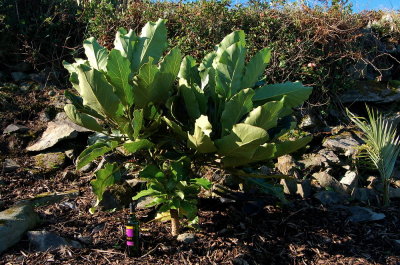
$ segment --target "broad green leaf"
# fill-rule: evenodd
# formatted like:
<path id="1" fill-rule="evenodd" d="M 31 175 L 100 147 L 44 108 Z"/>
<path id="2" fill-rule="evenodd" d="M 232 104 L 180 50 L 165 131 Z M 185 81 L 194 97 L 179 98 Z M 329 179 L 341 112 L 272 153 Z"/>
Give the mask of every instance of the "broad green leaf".
<path id="1" fill-rule="evenodd" d="M 189 219 L 187 220 L 192 220 L 196 217 L 198 210 L 196 204 L 186 201 L 181 201 L 180 205 L 180 209 L 183 210 L 183 214 Z"/>
<path id="2" fill-rule="evenodd" d="M 113 87 L 115 93 L 121 101 L 124 106 L 130 107 L 133 103 L 134 100 L 133 95 L 133 91 L 132 87 L 129 83 L 131 73 L 129 60 L 121 55 L 120 51 L 113 49 L 110 53 L 108 57 L 107 70 L 107 78 L 109 82 Z"/>
<path id="3" fill-rule="evenodd" d="M 97 70 L 102 71 L 107 71 L 106 67 L 107 65 L 108 50 L 100 45 L 96 40 L 96 39 L 92 37 L 87 39 L 83 42 L 83 46 L 85 50 L 85 53 L 87 57 L 91 67 Z"/>
<path id="4" fill-rule="evenodd" d="M 136 194 L 132 199 L 132 200 L 136 200 L 142 197 L 146 196 L 150 196 L 159 194 L 159 192 L 152 189 L 145 189 L 147 190 L 143 190 Z M 147 208 L 147 205 L 146 206 Z"/>
<path id="5" fill-rule="evenodd" d="M 191 182 L 196 184 L 208 190 L 209 189 L 212 187 L 212 183 L 208 180 L 204 178 L 195 178 L 190 180 Z"/>
<path id="6" fill-rule="evenodd" d="M 178 73 L 179 80 L 179 84 L 182 85 L 190 86 L 191 84 L 195 83 L 200 86 L 201 86 L 201 81 L 199 73 L 196 62 L 194 58 L 190 56 L 186 56 L 182 61 L 180 68 L 179 75 Z"/>
<path id="7" fill-rule="evenodd" d="M 202 153 L 208 153 L 215 152 L 216 148 L 210 136 L 212 131 L 212 127 L 209 121 L 207 116 L 201 115 L 196 121 L 195 125 L 194 134 L 192 135 L 191 136 L 188 132 L 188 137 L 187 144 L 189 148 L 194 148 L 197 152 Z"/>
<path id="8" fill-rule="evenodd" d="M 223 158 L 222 161 L 224 167 L 231 168 L 246 165 L 251 163 L 265 160 L 269 160 L 275 158 L 276 150 L 276 145 L 274 144 L 266 143 L 255 148 L 255 151 L 252 157 L 238 159 L 237 157 L 230 157 L 228 156 Z"/>
<path id="9" fill-rule="evenodd" d="M 143 109 L 135 109 L 133 115 L 134 115 L 133 122 L 133 132 L 134 130 L 133 138 L 136 139 L 139 137 L 141 129 L 142 129 L 143 125 Z"/>
<path id="10" fill-rule="evenodd" d="M 65 97 L 70 100 L 75 107 L 76 107 L 79 112 L 85 113 L 89 115 L 99 119 L 104 120 L 104 117 L 92 109 L 88 107 L 83 105 L 83 99 L 80 97 L 73 94 L 67 90 L 64 93 Z"/>
<path id="11" fill-rule="evenodd" d="M 214 62 L 217 73 L 217 77 L 224 87 L 226 97 L 230 98 L 230 97 L 235 94 L 242 89 L 241 84 L 245 64 L 246 48 L 239 43 L 235 43 L 227 48 L 224 52 L 222 52 L 218 62 Z"/>
<path id="12" fill-rule="evenodd" d="M 186 199 L 185 198 L 185 194 L 181 191 L 180 192 L 179 190 L 175 192 L 175 196 L 177 196 L 182 200 Z"/>
<path id="13" fill-rule="evenodd" d="M 198 102 L 195 94 L 194 89 L 185 85 L 181 85 L 179 88 L 180 95 L 182 95 L 186 108 L 187 113 L 191 119 L 197 119 L 202 114 L 200 109 L 199 102 Z"/>
<path id="14" fill-rule="evenodd" d="M 157 93 L 155 93 L 154 102 L 166 102 L 169 96 L 169 93 L 173 84 L 174 83 L 179 72 L 181 61 L 181 53 L 178 48 L 174 48 L 165 56 L 163 60 L 160 64 L 159 71 L 156 77 L 154 86 L 157 90 Z"/>
<path id="15" fill-rule="evenodd" d="M 174 181 L 180 181 L 189 178 L 190 170 L 190 162 L 189 158 L 185 156 L 180 159 L 176 161 L 172 161 L 170 165 L 170 169 L 172 174 L 174 177 Z"/>
<path id="16" fill-rule="evenodd" d="M 122 56 L 126 57 L 131 63 L 134 59 L 133 57 L 134 53 L 134 49 L 136 44 L 139 40 L 135 33 L 134 33 L 132 29 L 130 29 L 128 33 L 125 28 L 121 28 L 117 31 L 116 36 L 114 42 L 114 47 L 115 49 L 120 51 Z"/>
<path id="17" fill-rule="evenodd" d="M 312 136 L 308 136 L 292 141 L 286 141 L 278 143 L 276 143 L 276 147 L 277 151 L 276 152 L 275 157 L 278 157 L 283 155 L 292 153 L 303 147 L 309 143 L 312 139 Z"/>
<path id="18" fill-rule="evenodd" d="M 103 129 L 97 122 L 94 118 L 84 113 L 82 113 L 78 112 L 76 107 L 72 104 L 68 104 L 64 106 L 64 110 L 69 119 L 75 123 L 81 126 L 91 130 L 94 131 L 101 132 L 104 130 Z"/>
<path id="19" fill-rule="evenodd" d="M 285 103 L 286 107 L 291 108 L 296 107 L 300 105 L 306 100 L 307 100 L 310 95 L 312 91 L 312 87 L 305 87 L 299 82 L 291 83 L 293 82 L 287 82 L 279 84 L 266 85 L 262 87 L 255 90 L 255 95 L 253 99 L 259 105 L 266 103 L 264 102 L 279 100 L 286 95 Z"/>
<path id="20" fill-rule="evenodd" d="M 242 89 L 249 88 L 253 88 L 256 83 L 265 70 L 266 66 L 269 62 L 271 57 L 271 50 L 267 48 L 264 48 L 258 52 L 254 55 L 246 66 L 245 71 L 245 73 L 242 79 L 241 86 Z"/>
<path id="21" fill-rule="evenodd" d="M 223 156 L 230 157 L 244 158 L 251 159 L 255 151 L 258 146 L 264 143 L 268 140 L 268 133 L 264 129 L 243 123 L 240 123 L 233 126 L 232 132 L 228 135 L 220 139 L 215 141 L 215 145 L 216 145 L 218 149 L 218 153 Z"/>
<path id="22" fill-rule="evenodd" d="M 112 163 L 114 164 L 107 163 L 103 169 L 98 170 L 95 174 L 96 175 L 96 179 L 90 182 L 92 186 L 93 190 L 97 197 L 98 201 L 100 201 L 103 199 L 103 195 L 106 190 L 108 187 L 113 185 L 121 179 L 121 174 L 119 170 L 119 167 L 117 163 Z"/>
<path id="23" fill-rule="evenodd" d="M 169 119 L 164 116 L 162 118 L 164 122 L 168 125 L 168 127 L 172 129 L 172 131 L 181 137 L 181 138 L 186 139 L 187 139 L 187 133 L 182 130 L 181 126 L 180 126 L 175 122 Z"/>
<path id="24" fill-rule="evenodd" d="M 142 178 L 147 179 L 149 180 L 154 179 L 157 174 L 162 173 L 162 171 L 155 165 L 151 164 L 147 166 L 139 173 L 139 177 Z"/>
<path id="25" fill-rule="evenodd" d="M 116 141 L 108 141 L 106 142 L 99 142 L 92 145 L 86 148 L 78 157 L 76 162 L 78 171 L 80 169 L 84 166 L 88 164 L 95 159 L 114 149 L 118 146 L 118 142 Z"/>
<path id="26" fill-rule="evenodd" d="M 238 30 L 240 31 L 235 31 L 225 37 L 221 42 L 221 43 L 216 46 L 216 50 L 217 56 L 218 60 L 223 51 L 227 49 L 234 44 L 237 43 L 241 46 L 244 47 L 246 46 L 245 38 L 245 34 L 243 30 Z"/>
<path id="27" fill-rule="evenodd" d="M 128 151 L 131 155 L 132 154 L 140 150 L 147 149 L 148 149 L 154 146 L 154 144 L 148 140 L 146 139 L 137 139 L 134 141 L 128 141 L 123 144 L 124 149 Z"/>
<path id="28" fill-rule="evenodd" d="M 251 111 L 248 116 L 245 120 L 244 123 L 259 127 L 265 129 L 263 130 L 268 130 L 277 126 L 277 122 L 281 115 L 282 111 L 284 108 L 285 98 L 281 99 L 283 100 L 277 101 L 268 102 L 263 105 L 256 108 Z"/>
<path id="29" fill-rule="evenodd" d="M 232 97 L 225 105 L 225 107 L 222 113 L 221 120 L 222 127 L 223 131 L 223 136 L 229 133 L 233 126 L 235 124 L 239 122 L 245 114 L 247 114 L 253 107 L 252 99 L 254 95 L 254 91 L 250 88 L 241 91 L 237 94 Z"/>
<path id="30" fill-rule="evenodd" d="M 135 59 L 131 63 L 133 72 L 137 72 L 141 66 L 149 61 L 149 57 L 153 58 L 155 62 L 159 62 L 158 61 L 167 47 L 168 46 L 167 37 L 167 32 L 165 24 L 166 20 L 160 19 L 156 22 L 148 22 L 143 28 L 141 34 L 137 43 L 135 46 L 133 58 Z"/>
<path id="31" fill-rule="evenodd" d="M 146 63 L 140 68 L 139 73 L 136 77 L 137 78 L 133 89 L 134 96 L 135 100 L 135 104 L 137 108 L 144 108 L 156 98 L 158 97 L 158 87 L 155 86 L 155 82 L 157 74 L 158 74 L 159 70 L 156 65 L 153 64 L 153 58 L 150 58 L 150 62 Z"/>
<path id="32" fill-rule="evenodd" d="M 113 118 L 120 116 L 122 111 L 122 106 L 117 96 L 114 94 L 112 86 L 108 83 L 105 77 L 102 73 L 95 69 L 91 69 L 84 65 L 81 65 L 77 68 L 78 72 L 79 83 L 81 89 L 80 93 L 83 99 L 83 104 L 87 106 L 96 111 L 103 116 L 107 116 Z"/>

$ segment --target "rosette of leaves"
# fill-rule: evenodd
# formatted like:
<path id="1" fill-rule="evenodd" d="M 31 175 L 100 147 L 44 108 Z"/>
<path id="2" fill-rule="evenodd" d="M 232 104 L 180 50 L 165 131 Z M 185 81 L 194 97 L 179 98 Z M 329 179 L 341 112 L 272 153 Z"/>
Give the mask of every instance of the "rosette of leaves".
<path id="1" fill-rule="evenodd" d="M 141 191 L 132 199 L 135 200 L 145 196 L 150 196 L 154 199 L 145 207 L 160 206 L 157 211 L 160 213 L 169 213 L 171 218 L 171 233 L 174 237 L 179 234 L 180 221 L 180 217 L 185 217 L 190 221 L 194 220 L 197 216 L 197 199 L 201 188 L 207 189 L 211 189 L 211 184 L 206 178 L 190 178 L 190 161 L 187 157 L 183 157 L 178 160 L 168 160 L 163 163 L 161 167 L 153 164 L 149 165 L 140 172 L 139 177 L 147 181 L 147 189 Z"/>
<path id="2" fill-rule="evenodd" d="M 286 140 L 282 136 L 295 127 L 296 123 L 291 115 L 292 109 L 299 106 L 308 98 L 312 91 L 312 87 L 306 87 L 299 83 L 288 82 L 280 84 L 265 85 L 262 76 L 270 59 L 271 51 L 267 48 L 262 49 L 246 63 L 246 48 L 245 35 L 243 31 L 235 31 L 224 38 L 214 51 L 205 56 L 199 66 L 191 56 L 185 57 L 182 62 L 179 74 L 179 88 L 178 95 L 169 102 L 170 116 L 164 118 L 165 122 L 179 135 L 187 141 L 187 146 L 199 154 L 216 154 L 226 168 L 233 168 L 264 160 L 269 160 L 295 151 L 304 146 L 310 141 L 312 137 L 304 137 Z"/>
<path id="3" fill-rule="evenodd" d="M 139 150 L 150 148 L 154 145 L 148 138 L 156 132 L 161 122 L 161 109 L 170 94 L 180 68 L 181 60 L 181 53 L 179 49 L 173 48 L 162 58 L 168 46 L 165 20 L 160 19 L 156 22 L 149 22 L 143 28 L 139 37 L 132 30 L 128 31 L 122 28 L 117 31 L 114 43 L 114 48 L 110 50 L 100 45 L 93 37 L 84 41 L 83 45 L 87 59 L 76 59 L 74 63 L 63 62 L 70 75 L 70 81 L 78 95 L 69 92 L 65 94 L 72 103 L 65 106 L 65 111 L 67 115 L 74 123 L 106 136 L 83 151 L 77 159 L 77 168 L 80 169 L 98 157 L 119 147 L 123 147 L 124 151 L 131 154 Z M 108 179 L 115 178 L 114 174 L 101 174 L 104 180 L 93 183 L 114 183 Z M 98 192 L 97 196 L 103 193 L 107 185 L 101 187 L 93 186 Z M 107 170 L 111 173 L 115 170 Z"/>

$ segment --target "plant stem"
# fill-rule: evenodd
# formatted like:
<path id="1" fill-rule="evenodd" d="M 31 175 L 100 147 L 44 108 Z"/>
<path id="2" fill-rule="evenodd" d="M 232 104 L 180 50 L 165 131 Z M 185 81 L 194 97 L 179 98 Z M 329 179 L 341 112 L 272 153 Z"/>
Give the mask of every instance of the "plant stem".
<path id="1" fill-rule="evenodd" d="M 178 210 L 176 209 L 170 209 L 171 223 L 171 232 L 172 236 L 177 236 L 179 234 L 180 226 Z"/>
<path id="2" fill-rule="evenodd" d="M 388 207 L 390 203 L 389 188 L 390 180 L 388 179 L 384 179 L 383 184 L 384 185 L 383 190 L 384 188 L 383 193 L 383 202 L 385 207 Z"/>

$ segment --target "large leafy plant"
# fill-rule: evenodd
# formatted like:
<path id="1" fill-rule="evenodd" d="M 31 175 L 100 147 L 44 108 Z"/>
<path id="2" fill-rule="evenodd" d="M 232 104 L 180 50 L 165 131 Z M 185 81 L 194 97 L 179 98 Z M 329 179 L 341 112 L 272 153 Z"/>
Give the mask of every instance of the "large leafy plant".
<path id="1" fill-rule="evenodd" d="M 167 160 L 160 166 L 155 165 L 153 164 L 149 165 L 140 172 L 139 177 L 147 181 L 147 189 L 138 193 L 133 199 L 136 200 L 144 196 L 152 196 L 153 200 L 146 207 L 160 206 L 158 210 L 161 213 L 169 213 L 171 220 L 171 233 L 174 236 L 179 234 L 180 221 L 180 217 L 183 216 L 187 217 L 190 222 L 197 217 L 197 198 L 201 188 L 209 189 L 211 187 L 211 183 L 206 178 L 190 178 L 190 161 L 187 157 L 183 157 L 178 160 Z"/>
<path id="2" fill-rule="evenodd" d="M 304 137 L 293 140 L 283 140 L 282 136 L 294 127 L 297 123 L 291 118 L 292 109 L 302 104 L 310 95 L 312 88 L 303 86 L 299 83 L 288 82 L 281 84 L 265 85 L 261 77 L 270 59 L 271 53 L 268 48 L 262 49 L 246 64 L 246 48 L 245 35 L 243 31 L 235 31 L 224 38 L 214 51 L 205 56 L 199 66 L 191 56 L 184 57 L 179 74 L 179 84 L 178 95 L 168 102 L 171 116 L 163 118 L 171 128 L 187 142 L 187 146 L 200 154 L 212 153 L 217 155 L 221 160 L 224 167 L 231 168 L 246 165 L 250 163 L 271 159 L 295 151 L 304 146 L 310 141 L 311 137 Z"/>
<path id="3" fill-rule="evenodd" d="M 79 95 L 67 92 L 66 96 L 71 100 L 72 104 L 67 104 L 64 109 L 68 117 L 75 123 L 91 130 L 107 136 L 84 150 L 77 159 L 77 169 L 81 168 L 100 156 L 119 147 L 123 148 L 125 152 L 132 154 L 139 150 L 152 147 L 153 143 L 149 140 L 150 136 L 156 132 L 161 122 L 161 108 L 168 98 L 179 71 L 181 60 L 181 54 L 179 49 L 173 48 L 163 59 L 162 56 L 168 47 L 165 20 L 159 19 L 156 23 L 150 22 L 143 27 L 140 37 L 131 30 L 129 32 L 122 28 L 116 33 L 113 49 L 109 50 L 102 46 L 93 38 L 86 39 L 83 45 L 87 59 L 76 59 L 74 63 L 63 62 L 70 75 L 70 81 Z M 112 183 L 117 179 L 110 165 L 106 166 L 107 170 L 96 177 L 102 176 L 102 180 L 92 182 L 99 200 L 107 185 L 103 183 Z M 106 171 L 111 173 L 105 175 Z"/>
<path id="4" fill-rule="evenodd" d="M 382 114 L 372 110 L 367 106 L 368 119 L 363 117 L 359 117 L 347 110 L 347 113 L 352 122 L 354 122 L 364 133 L 363 139 L 365 143 L 364 147 L 368 157 L 373 163 L 380 173 L 384 187 L 383 196 L 383 201 L 386 207 L 390 202 L 389 190 L 390 180 L 392 176 L 395 164 L 400 152 L 400 137 L 397 133 L 394 123 L 384 118 Z"/>

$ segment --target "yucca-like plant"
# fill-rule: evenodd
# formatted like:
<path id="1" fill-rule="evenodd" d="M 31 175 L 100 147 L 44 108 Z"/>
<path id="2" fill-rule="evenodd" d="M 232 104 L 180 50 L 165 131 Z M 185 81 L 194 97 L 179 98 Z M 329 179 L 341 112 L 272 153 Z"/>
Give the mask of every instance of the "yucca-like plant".
<path id="1" fill-rule="evenodd" d="M 389 189 L 390 181 L 396 161 L 399 155 L 400 149 L 400 136 L 396 134 L 398 133 L 393 123 L 384 118 L 382 114 L 377 111 L 371 110 L 367 105 L 368 120 L 363 117 L 359 117 L 347 110 L 348 115 L 352 122 L 354 122 L 364 133 L 363 139 L 365 142 L 365 150 L 369 158 L 378 170 L 381 176 L 384 185 L 383 198 L 384 205 L 388 206 L 390 202 Z"/>

